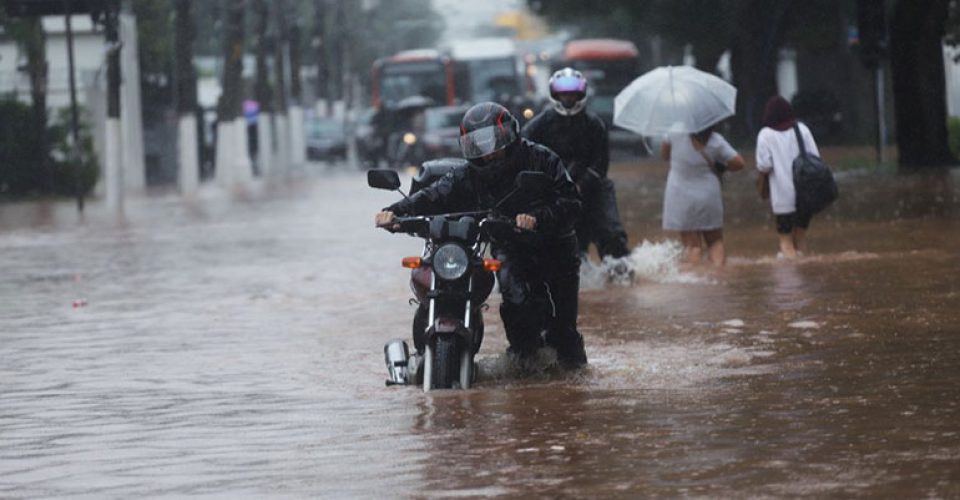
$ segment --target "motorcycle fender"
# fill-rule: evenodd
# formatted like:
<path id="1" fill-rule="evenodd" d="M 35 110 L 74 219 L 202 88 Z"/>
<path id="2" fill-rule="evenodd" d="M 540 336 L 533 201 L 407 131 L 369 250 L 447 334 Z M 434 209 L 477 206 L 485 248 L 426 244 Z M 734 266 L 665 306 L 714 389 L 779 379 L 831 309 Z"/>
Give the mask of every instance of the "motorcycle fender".
<path id="1" fill-rule="evenodd" d="M 457 320 L 448 320 L 455 325 L 453 328 L 448 327 L 449 323 L 445 322 L 444 321 L 442 329 L 437 327 L 442 323 L 438 320 L 435 324 L 427 329 L 425 333 L 425 337 L 427 341 L 431 341 L 437 334 L 452 333 L 461 337 L 469 343 L 473 343 L 473 334 L 469 329 L 465 327 L 461 321 Z"/>

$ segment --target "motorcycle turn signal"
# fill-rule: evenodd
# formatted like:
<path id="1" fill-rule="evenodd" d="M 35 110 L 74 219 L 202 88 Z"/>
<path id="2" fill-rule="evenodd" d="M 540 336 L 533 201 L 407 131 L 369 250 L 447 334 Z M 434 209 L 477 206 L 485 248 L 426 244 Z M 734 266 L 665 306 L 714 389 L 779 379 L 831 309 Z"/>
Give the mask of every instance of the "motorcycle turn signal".
<path id="1" fill-rule="evenodd" d="M 416 269 L 422 266 L 422 257 L 404 257 L 402 260 L 402 267 L 412 269 Z"/>
<path id="2" fill-rule="evenodd" d="M 488 271 L 494 272 L 498 272 L 502 265 L 501 261 L 494 259 L 484 259 L 483 261 L 484 269 Z"/>

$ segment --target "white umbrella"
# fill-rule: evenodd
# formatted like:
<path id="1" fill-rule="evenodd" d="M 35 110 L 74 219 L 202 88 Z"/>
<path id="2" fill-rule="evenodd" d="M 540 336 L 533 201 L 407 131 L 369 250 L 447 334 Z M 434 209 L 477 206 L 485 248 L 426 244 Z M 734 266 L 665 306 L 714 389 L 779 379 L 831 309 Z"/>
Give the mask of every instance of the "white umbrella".
<path id="1" fill-rule="evenodd" d="M 686 66 L 674 67 L 668 66 L 654 69 L 634 80 L 616 96 L 614 103 L 614 124 L 642 135 L 656 135 L 666 133 L 692 133 L 701 131 L 725 118 L 735 114 L 736 88 L 717 76 Z"/>

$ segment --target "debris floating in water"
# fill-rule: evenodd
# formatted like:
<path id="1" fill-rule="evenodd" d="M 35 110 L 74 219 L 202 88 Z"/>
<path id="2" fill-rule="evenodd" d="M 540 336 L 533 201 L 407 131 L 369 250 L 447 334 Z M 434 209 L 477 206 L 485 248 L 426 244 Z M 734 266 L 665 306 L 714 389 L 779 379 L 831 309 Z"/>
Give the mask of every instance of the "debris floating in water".
<path id="1" fill-rule="evenodd" d="M 77 299 L 72 302 L 72 307 L 74 308 L 78 308 L 85 307 L 87 304 L 87 300 L 83 298 L 79 298 L 81 299 Z"/>

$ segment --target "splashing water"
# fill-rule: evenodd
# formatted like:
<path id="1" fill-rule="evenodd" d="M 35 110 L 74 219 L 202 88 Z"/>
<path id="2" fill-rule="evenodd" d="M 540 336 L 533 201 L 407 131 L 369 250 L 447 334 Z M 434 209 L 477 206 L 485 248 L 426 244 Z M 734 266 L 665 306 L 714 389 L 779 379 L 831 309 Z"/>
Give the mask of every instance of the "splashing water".
<path id="1" fill-rule="evenodd" d="M 650 281 L 658 283 L 710 283 L 709 279 L 691 272 L 681 271 L 680 265 L 683 249 L 679 242 L 673 241 L 652 242 L 645 239 L 641 244 L 635 247 L 628 256 L 620 258 L 605 257 L 599 264 L 584 258 L 581 268 L 581 288 L 602 288 L 608 285 L 630 285 L 639 281 Z"/>

